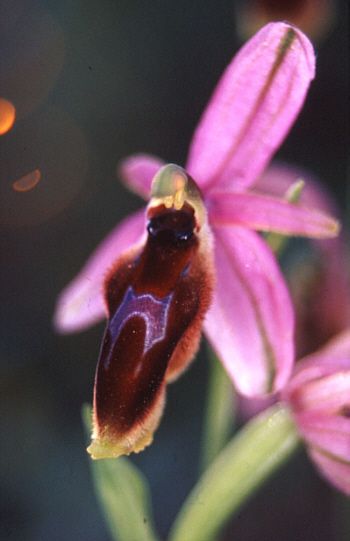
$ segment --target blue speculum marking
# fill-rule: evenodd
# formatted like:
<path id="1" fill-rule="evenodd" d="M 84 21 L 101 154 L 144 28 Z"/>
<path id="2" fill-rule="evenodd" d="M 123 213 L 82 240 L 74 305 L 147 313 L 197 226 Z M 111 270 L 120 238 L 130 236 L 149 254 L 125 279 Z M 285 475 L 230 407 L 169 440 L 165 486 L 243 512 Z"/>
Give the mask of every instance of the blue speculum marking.
<path id="1" fill-rule="evenodd" d="M 123 327 L 131 318 L 138 317 L 142 318 L 145 323 L 145 334 L 143 350 L 143 356 L 158 342 L 165 338 L 168 319 L 168 313 L 173 295 L 173 291 L 161 300 L 148 293 L 135 294 L 133 287 L 129 286 L 126 292 L 123 300 L 111 320 L 109 326 L 111 341 L 110 350 L 104 364 L 105 368 L 109 368 L 108 367 L 113 350 Z"/>

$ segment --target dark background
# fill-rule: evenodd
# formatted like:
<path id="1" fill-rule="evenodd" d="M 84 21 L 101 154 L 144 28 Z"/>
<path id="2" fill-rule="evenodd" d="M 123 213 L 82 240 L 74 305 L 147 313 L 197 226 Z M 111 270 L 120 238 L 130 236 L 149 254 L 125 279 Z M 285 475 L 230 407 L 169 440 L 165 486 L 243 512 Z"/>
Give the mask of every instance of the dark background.
<path id="1" fill-rule="evenodd" d="M 175 1 L 72 1 L 68 2 L 18 0 L 0 3 L 0 95 L 13 101 L 17 109 L 17 120 L 12 130 L 0 138 L 1 204 L 1 422 L 1 539 L 41 541 L 107 541 L 109 537 L 92 490 L 80 412 L 82 403 L 91 402 L 95 366 L 104 324 L 78 335 L 57 336 L 51 327 L 56 296 L 80 268 L 99 241 L 118 221 L 141 205 L 138 198 L 125 190 L 116 177 L 116 165 L 121 158 L 139 150 L 152 153 L 172 162 L 184 164 L 192 132 L 224 67 L 239 48 L 234 1 L 198 2 Z M 336 26 L 318 47 L 317 76 L 308 95 L 307 104 L 277 157 L 308 168 L 332 190 L 342 210 L 346 212 L 348 129 L 348 44 L 347 1 L 339 1 Z M 227 539 L 244 540 L 326 541 L 340 539 L 345 515 L 344 501 L 318 477 L 302 451 L 240 512 L 227 531 Z M 150 480 L 157 524 L 163 538 L 197 475 L 197 462 L 208 366 L 203 351 L 189 372 L 169 389 L 166 412 L 153 446 L 134 459 Z M 43 175 L 38 186 L 25 194 L 13 191 L 12 182 L 38 167 Z"/>

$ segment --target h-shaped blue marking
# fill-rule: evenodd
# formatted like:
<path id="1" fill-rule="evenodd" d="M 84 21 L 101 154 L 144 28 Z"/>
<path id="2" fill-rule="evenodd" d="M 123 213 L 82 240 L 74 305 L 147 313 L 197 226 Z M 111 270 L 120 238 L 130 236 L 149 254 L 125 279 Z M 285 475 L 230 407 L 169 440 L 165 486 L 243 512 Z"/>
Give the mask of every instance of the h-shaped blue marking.
<path id="1" fill-rule="evenodd" d="M 169 310 L 173 294 L 172 292 L 162 299 L 155 298 L 152 294 L 144 293 L 139 295 L 135 294 L 132 286 L 129 286 L 126 292 L 123 300 L 111 320 L 109 326 L 112 341 L 109 354 L 104 363 L 106 369 L 108 368 L 110 357 L 116 342 L 124 325 L 133 317 L 140 317 L 144 320 L 146 329 L 144 341 L 143 356 L 152 348 L 154 344 L 165 338 Z"/>

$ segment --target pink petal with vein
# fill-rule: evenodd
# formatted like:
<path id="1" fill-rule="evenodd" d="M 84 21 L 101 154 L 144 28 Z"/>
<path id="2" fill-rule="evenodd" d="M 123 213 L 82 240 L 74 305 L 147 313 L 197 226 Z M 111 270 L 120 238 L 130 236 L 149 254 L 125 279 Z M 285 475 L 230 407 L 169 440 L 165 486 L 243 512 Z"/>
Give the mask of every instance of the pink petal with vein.
<path id="1" fill-rule="evenodd" d="M 102 284 L 105 274 L 119 255 L 140 240 L 145 230 L 145 214 L 144 210 L 134 214 L 120 223 L 99 246 L 73 281 L 63 290 L 58 299 L 54 316 L 54 323 L 56 330 L 62 333 L 78 332 L 101 320 L 105 315 L 105 309 L 102 294 Z"/>
<path id="2" fill-rule="evenodd" d="M 308 171 L 300 167 L 280 162 L 274 162 L 265 171 L 254 185 L 254 193 L 258 192 L 262 194 L 278 197 L 283 197 L 291 185 L 300 179 L 304 179 L 305 185 L 301 194 L 300 203 L 305 206 L 312 208 L 316 208 L 334 216 L 339 218 L 339 211 L 332 195 L 320 181 Z"/>
<path id="3" fill-rule="evenodd" d="M 343 462 L 338 461 L 331 456 L 329 456 L 315 449 L 310 448 L 308 451 L 310 456 L 324 477 L 333 485 L 346 494 L 350 496 L 350 465 L 349 461 Z"/>
<path id="4" fill-rule="evenodd" d="M 350 462 L 350 418 L 346 418 L 339 415 L 324 415 L 314 412 L 303 412 L 295 415 L 298 428 L 306 442 L 309 446 L 317 448 L 328 454 L 332 455 L 340 460 Z"/>
<path id="5" fill-rule="evenodd" d="M 343 330 L 350 326 L 350 282 L 347 243 L 344 233 L 341 231 L 339 236 L 333 239 L 316 240 L 311 243 L 315 253 L 302 265 L 292 266 L 289 270 L 291 289 L 294 295 L 297 315 L 297 336 L 298 350 L 303 354 L 312 350 Z M 276 165 L 269 168 L 255 186 L 253 191 L 276 196 L 283 196 L 291 184 L 301 177 L 306 182 L 301 195 L 300 204 L 321 210 L 339 218 L 339 212 L 332 197 L 321 183 L 302 170 L 290 166 Z M 314 269 L 313 281 L 306 292 L 300 289 L 304 275 L 309 283 L 311 278 L 310 269 Z M 305 292 L 309 300 L 305 304 Z"/>
<path id="6" fill-rule="evenodd" d="M 212 224 L 221 225 L 235 224 L 262 231 L 273 231 L 287 235 L 319 237 L 320 238 L 336 236 L 340 228 L 338 222 L 331 217 L 319 211 L 299 206 L 276 198 L 250 193 L 237 193 L 211 192 L 210 197 L 210 218 Z"/>
<path id="7" fill-rule="evenodd" d="M 337 381 L 332 379 L 328 380 L 339 373 L 350 374 L 350 328 L 331 340 L 323 347 L 313 354 L 309 355 L 298 361 L 294 368 L 293 376 L 285 388 L 282 393 L 282 399 L 292 402 L 297 409 L 305 409 L 306 401 L 310 386 L 316 384 L 315 391 L 323 394 L 327 394 L 327 390 L 322 390 L 322 384 L 327 388 L 328 385 L 332 386 Z M 342 384 L 340 381 L 340 387 L 344 386 L 346 380 L 344 378 Z M 338 409 L 344 404 L 338 401 Z M 317 400 L 315 393 L 311 387 L 311 392 Z M 321 406 L 316 403 L 315 408 Z M 350 397 L 350 388 L 347 396 Z M 319 400 L 323 400 L 322 395 Z"/>
<path id="8" fill-rule="evenodd" d="M 240 392 L 248 396 L 258 396 L 277 391 L 284 385 L 289 377 L 293 362 L 293 332 L 294 324 L 293 311 L 286 285 L 271 251 L 258 234 L 239 226 L 213 228 L 217 243 L 215 252 L 217 275 L 217 286 L 212 304 L 205 321 L 205 330 L 212 344 Z"/>
<path id="9" fill-rule="evenodd" d="M 128 188 L 147 200 L 149 197 L 152 179 L 158 171 L 166 163 L 159 158 L 145 154 L 135 154 L 123 160 L 118 167 L 118 174 Z"/>
<path id="10" fill-rule="evenodd" d="M 348 330 L 332 340 L 325 346 L 317 352 L 306 357 L 297 363 L 295 373 L 282 392 L 282 400 L 286 400 L 292 408 L 296 424 L 308 447 L 308 452 L 324 476 L 333 484 L 341 490 L 349 494 L 350 490 L 350 331 Z"/>
<path id="11" fill-rule="evenodd" d="M 337 371 L 336 373 L 318 378 L 307 383 L 300 391 L 299 401 L 302 401 L 302 406 L 304 410 L 312 410 L 321 413 L 335 413 L 345 406 L 350 408 L 350 366 L 347 370 Z"/>
<path id="12" fill-rule="evenodd" d="M 296 29 L 284 23 L 272 23 L 267 25 L 259 32 L 240 50 L 226 70 L 195 132 L 188 159 L 187 170 L 199 184 L 202 189 L 232 189 L 241 191 L 250 186 L 260 175 L 287 134 L 302 106 L 310 83 L 314 76 L 315 68 L 315 59 L 312 46 L 308 39 Z"/>

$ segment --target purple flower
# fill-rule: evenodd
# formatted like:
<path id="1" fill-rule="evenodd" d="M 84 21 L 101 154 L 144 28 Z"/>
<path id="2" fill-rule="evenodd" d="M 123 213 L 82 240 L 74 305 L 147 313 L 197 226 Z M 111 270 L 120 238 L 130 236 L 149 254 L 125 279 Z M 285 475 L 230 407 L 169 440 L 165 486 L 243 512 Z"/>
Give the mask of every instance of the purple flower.
<path id="1" fill-rule="evenodd" d="M 299 30 L 282 23 L 273 23 L 266 26 L 242 48 L 225 71 L 196 130 L 190 147 L 186 171 L 200 188 L 213 237 L 216 284 L 212 302 L 203 325 L 206 334 L 240 393 L 253 396 L 276 392 L 284 386 L 290 375 L 294 358 L 293 341 L 294 317 L 289 293 L 273 254 L 261 236 L 253 230 L 274 231 L 289 235 L 300 235 L 324 238 L 338 235 L 338 223 L 326 214 L 298 205 L 290 204 L 283 199 L 258 194 L 251 190 L 289 130 L 301 108 L 309 85 L 314 76 L 314 54 L 310 42 Z M 145 242 L 145 213 L 141 210 L 118 225 L 96 251 L 76 278 L 67 287 L 60 296 L 55 317 L 56 328 L 62 332 L 74 332 L 85 328 L 101 319 L 106 313 L 103 285 L 107 269 L 117 268 L 125 253 Z M 145 155 L 135 155 L 121 163 L 120 173 L 127 186 L 148 199 L 153 178 L 164 164 L 160 159 Z M 148 431 L 153 432 L 158 421 L 153 420 Z M 135 303 L 132 291 L 128 290 L 128 299 Z M 150 218 L 148 206 L 146 220 Z"/>
<path id="2" fill-rule="evenodd" d="M 340 490 L 350 496 L 350 328 L 338 336 L 317 352 L 303 359 L 297 363 L 294 375 L 282 392 L 282 399 L 290 404 L 299 431 L 307 446 L 308 453 L 323 476 Z"/>

